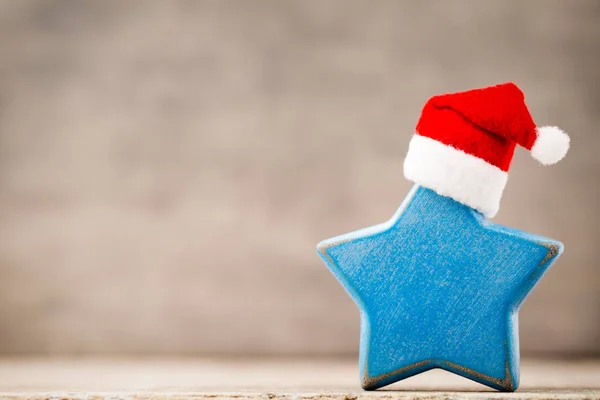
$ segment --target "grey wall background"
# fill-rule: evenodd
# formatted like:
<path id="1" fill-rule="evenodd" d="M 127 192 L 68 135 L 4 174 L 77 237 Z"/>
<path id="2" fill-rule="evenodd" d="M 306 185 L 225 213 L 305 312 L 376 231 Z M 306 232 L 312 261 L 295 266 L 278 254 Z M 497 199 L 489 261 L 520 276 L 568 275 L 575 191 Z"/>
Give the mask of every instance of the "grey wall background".
<path id="1" fill-rule="evenodd" d="M 517 152 L 497 222 L 563 240 L 567 251 L 526 302 L 520 316 L 523 352 L 583 355 L 600 351 L 600 273 L 598 204 L 600 163 L 600 2 L 594 1 L 176 1 L 172 2 L 68 1 L 1 1 L 0 6 L 0 353 L 112 353 L 349 354 L 358 350 L 359 317 L 354 305 L 317 257 L 313 248 L 319 240 L 388 219 L 412 185 L 402 178 L 402 161 L 422 106 L 431 95 L 513 80 L 524 89 L 533 116 L 540 125 L 558 125 L 572 134 L 572 150 L 563 163 L 542 169 L 522 149 Z"/>

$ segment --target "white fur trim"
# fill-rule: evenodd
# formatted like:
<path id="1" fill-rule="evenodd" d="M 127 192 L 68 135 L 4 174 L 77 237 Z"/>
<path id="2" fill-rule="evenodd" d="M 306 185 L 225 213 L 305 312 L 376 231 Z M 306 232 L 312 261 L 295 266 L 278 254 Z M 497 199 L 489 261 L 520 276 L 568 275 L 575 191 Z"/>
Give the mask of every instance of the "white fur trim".
<path id="1" fill-rule="evenodd" d="M 544 126 L 536 128 L 537 138 L 531 150 L 531 155 L 542 164 L 547 165 L 555 164 L 565 156 L 570 146 L 570 139 L 568 135 L 558 127 L 552 126 Z"/>
<path id="2" fill-rule="evenodd" d="M 404 174 L 406 178 L 422 186 L 432 189 L 438 194 L 452 198 L 479 211 L 489 218 L 494 217 L 498 210 L 501 197 L 508 178 L 507 173 L 479 158 L 430 138 L 415 134 L 411 139 L 408 152 L 404 162 Z"/>

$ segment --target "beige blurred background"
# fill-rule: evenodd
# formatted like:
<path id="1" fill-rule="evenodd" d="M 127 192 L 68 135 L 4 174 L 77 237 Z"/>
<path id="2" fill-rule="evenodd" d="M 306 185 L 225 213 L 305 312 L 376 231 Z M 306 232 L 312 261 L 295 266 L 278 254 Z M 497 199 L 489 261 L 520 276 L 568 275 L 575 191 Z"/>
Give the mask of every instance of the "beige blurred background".
<path id="1" fill-rule="evenodd" d="M 350 299 L 317 257 L 314 247 L 319 240 L 388 219 L 412 185 L 402 177 L 402 160 L 422 106 L 431 95 L 513 80 L 524 89 L 533 116 L 540 125 L 558 125 L 572 135 L 572 150 L 566 159 L 555 167 L 540 168 L 522 148 L 517 152 L 497 222 L 561 240 L 567 250 L 527 300 L 521 312 L 521 342 L 523 353 L 583 356 L 600 353 L 600 272 L 598 199 L 600 194 L 600 2 L 596 1 L 202 1 L 0 1 L 0 354 L 272 354 L 333 355 L 354 354 L 358 349 L 359 315 Z"/>

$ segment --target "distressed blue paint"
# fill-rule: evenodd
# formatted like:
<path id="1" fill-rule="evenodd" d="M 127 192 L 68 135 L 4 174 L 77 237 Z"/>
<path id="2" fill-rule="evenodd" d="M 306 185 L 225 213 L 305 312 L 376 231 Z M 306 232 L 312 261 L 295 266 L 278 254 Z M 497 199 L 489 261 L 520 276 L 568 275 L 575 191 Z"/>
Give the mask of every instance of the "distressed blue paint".
<path id="1" fill-rule="evenodd" d="M 360 363 L 363 388 L 374 389 L 433 368 L 442 368 L 501 390 L 516 390 L 519 378 L 518 323 L 517 312 L 525 297 L 563 249 L 560 242 L 494 224 L 475 210 L 423 187 L 415 186 L 395 214 L 388 222 L 321 242 L 318 246 L 319 254 L 356 303 L 361 313 L 361 336 Z"/>

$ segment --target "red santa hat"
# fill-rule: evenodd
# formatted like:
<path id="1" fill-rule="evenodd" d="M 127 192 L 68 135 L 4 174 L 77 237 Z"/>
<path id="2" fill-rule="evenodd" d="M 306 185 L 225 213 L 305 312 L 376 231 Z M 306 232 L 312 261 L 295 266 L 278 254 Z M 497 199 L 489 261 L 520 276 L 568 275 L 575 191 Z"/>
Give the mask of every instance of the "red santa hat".
<path id="1" fill-rule="evenodd" d="M 534 158 L 544 165 L 554 164 L 562 159 L 567 153 L 570 141 L 569 136 L 556 126 L 537 127 L 527 109 L 522 91 L 512 82 L 490 87 L 432 97 L 425 105 L 410 144 L 404 164 L 404 172 L 407 179 L 433 190 L 439 194 L 450 197 L 479 211 L 490 218 L 496 215 L 502 193 L 507 181 L 509 167 L 517 144 L 529 150 Z"/>

